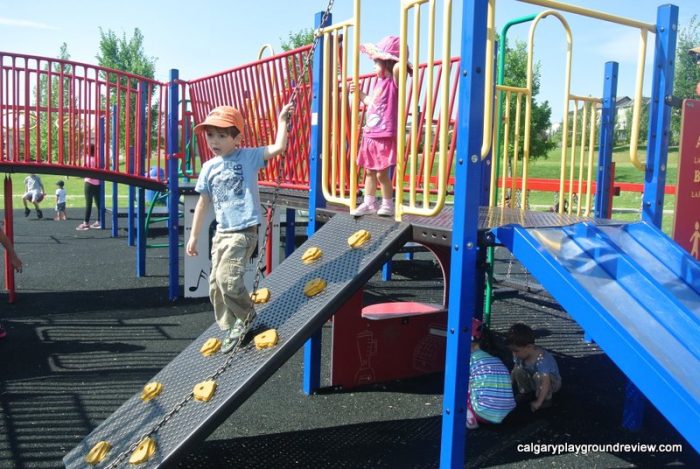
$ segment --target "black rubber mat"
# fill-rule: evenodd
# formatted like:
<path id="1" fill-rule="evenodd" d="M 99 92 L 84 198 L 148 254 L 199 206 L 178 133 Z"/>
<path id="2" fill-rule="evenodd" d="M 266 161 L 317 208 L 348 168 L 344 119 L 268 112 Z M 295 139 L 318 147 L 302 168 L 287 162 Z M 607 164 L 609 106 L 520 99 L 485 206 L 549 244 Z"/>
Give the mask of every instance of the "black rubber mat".
<path id="1" fill-rule="evenodd" d="M 163 384 L 162 393 L 150 402 L 140 400 L 141 388 L 134 390 L 135 394 L 62 459 L 67 468 L 101 467 L 154 467 L 173 462 L 190 447 L 208 436 L 315 333 L 334 312 L 380 268 L 383 263 L 410 238 L 410 225 L 376 217 L 354 218 L 345 214 L 334 217 L 260 283 L 260 287 L 267 287 L 272 294 L 269 303 L 257 307 L 258 315 L 247 338 L 248 342 L 236 353 L 229 366 L 215 378 L 217 388 L 211 400 L 204 402 L 188 399 L 196 385 L 217 373 L 229 356 L 219 352 L 206 358 L 199 352 L 202 345 L 211 337 L 223 338 L 224 334 L 215 323 L 151 380 Z M 155 454 L 145 463 L 134 466 L 128 463 L 133 448 L 149 433 L 157 447 Z M 257 350 L 251 341 L 254 334 L 272 328 L 278 330 L 279 342 L 274 348 Z M 88 466 L 84 458 L 98 441 L 107 441 L 112 448 L 98 465 Z M 306 283 L 313 278 L 323 278 L 327 283 L 325 290 L 316 296 L 309 298 L 302 293 Z M 371 239 L 360 248 L 352 249 L 346 240 L 359 229 L 370 231 Z M 301 263 L 301 257 L 308 247 L 320 247 L 322 258 L 309 266 Z M 172 414 L 164 423 L 164 415 Z"/>

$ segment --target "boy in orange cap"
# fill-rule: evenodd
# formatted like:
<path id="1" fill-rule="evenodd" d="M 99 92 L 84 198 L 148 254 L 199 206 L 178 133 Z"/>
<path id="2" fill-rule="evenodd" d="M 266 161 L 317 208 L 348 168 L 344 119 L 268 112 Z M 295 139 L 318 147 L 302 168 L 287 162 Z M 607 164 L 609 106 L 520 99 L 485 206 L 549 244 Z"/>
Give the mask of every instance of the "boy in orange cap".
<path id="1" fill-rule="evenodd" d="M 258 227 L 261 221 L 259 188 L 257 178 L 259 170 L 264 167 L 267 160 L 280 154 L 285 150 L 287 142 L 287 122 L 294 105 L 290 103 L 283 107 L 279 115 L 275 143 L 264 147 L 240 148 L 244 127 L 244 119 L 239 110 L 229 106 L 220 106 L 212 110 L 204 121 L 195 127 L 195 132 L 203 134 L 209 147 L 215 156 L 203 164 L 195 189 L 200 195 L 194 214 L 192 228 L 186 249 L 187 255 L 197 256 L 197 240 L 202 227 L 205 214 L 213 206 L 217 223 L 216 233 L 212 242 L 211 252 L 212 266 L 209 278 L 210 290 L 210 299 L 214 309 L 216 322 L 222 330 L 228 331 L 221 348 L 224 353 L 231 351 L 240 338 L 244 336 L 255 316 L 254 306 L 244 283 L 244 271 L 258 243 Z"/>

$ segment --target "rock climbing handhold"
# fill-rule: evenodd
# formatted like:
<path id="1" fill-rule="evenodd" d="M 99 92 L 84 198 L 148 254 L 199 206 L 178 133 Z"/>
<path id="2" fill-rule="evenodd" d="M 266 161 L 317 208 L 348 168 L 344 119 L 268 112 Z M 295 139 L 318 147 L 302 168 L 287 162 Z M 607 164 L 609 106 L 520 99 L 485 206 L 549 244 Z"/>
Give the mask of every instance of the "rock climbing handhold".
<path id="1" fill-rule="evenodd" d="M 257 304 L 268 303 L 271 294 L 269 288 L 261 288 L 250 294 L 250 296 L 253 303 Z"/>
<path id="2" fill-rule="evenodd" d="M 129 464 L 141 464 L 149 460 L 155 454 L 157 447 L 155 442 L 151 437 L 147 437 L 139 443 L 137 447 L 133 452 L 129 459 Z"/>
<path id="3" fill-rule="evenodd" d="M 100 441 L 95 444 L 85 457 L 86 462 L 91 465 L 95 465 L 101 462 L 106 456 L 112 447 L 110 443 L 106 441 Z"/>
<path id="4" fill-rule="evenodd" d="M 150 382 L 145 385 L 143 389 L 140 397 L 144 402 L 148 402 L 158 396 L 162 392 L 163 386 L 161 383 L 155 382 Z"/>
<path id="5" fill-rule="evenodd" d="M 209 338 L 203 345 L 200 350 L 203 356 L 207 357 L 212 355 L 219 351 L 221 347 L 221 341 L 216 338 Z"/>
<path id="6" fill-rule="evenodd" d="M 207 380 L 199 383 L 195 386 L 193 391 L 194 399 L 200 401 L 204 402 L 208 402 L 213 396 L 215 392 L 217 386 L 215 381 L 211 380 Z"/>
<path id="7" fill-rule="evenodd" d="M 263 349 L 270 348 L 274 346 L 278 343 L 278 335 L 276 329 L 270 329 L 255 336 L 254 339 L 255 346 L 257 350 Z"/>
<path id="8" fill-rule="evenodd" d="M 308 297 L 312 297 L 322 292 L 325 288 L 327 284 L 326 281 L 320 278 L 316 278 L 307 282 L 304 288 L 304 294 Z"/>
<path id="9" fill-rule="evenodd" d="M 354 249 L 358 248 L 365 244 L 365 243 L 371 239 L 371 235 L 369 231 L 362 229 L 352 234 L 348 239 L 348 244 Z"/>
<path id="10" fill-rule="evenodd" d="M 309 247 L 304 253 L 301 257 L 302 262 L 307 265 L 315 262 L 322 257 L 322 252 L 320 248 L 316 247 Z"/>

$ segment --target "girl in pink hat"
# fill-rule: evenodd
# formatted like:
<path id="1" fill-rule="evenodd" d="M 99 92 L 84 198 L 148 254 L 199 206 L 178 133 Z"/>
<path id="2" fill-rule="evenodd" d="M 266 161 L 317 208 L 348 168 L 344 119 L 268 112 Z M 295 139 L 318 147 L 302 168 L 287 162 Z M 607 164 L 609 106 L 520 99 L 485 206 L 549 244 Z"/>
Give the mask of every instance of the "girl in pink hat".
<path id="1" fill-rule="evenodd" d="M 364 190 L 364 201 L 353 211 L 351 215 L 377 214 L 381 216 L 394 216 L 393 191 L 389 170 L 396 164 L 396 142 L 398 126 L 397 119 L 398 99 L 399 57 L 400 39 L 395 36 L 387 36 L 376 44 L 364 44 L 360 46 L 360 51 L 368 55 L 374 61 L 377 80 L 368 94 L 359 89 L 360 99 L 366 106 L 366 117 L 361 144 L 358 151 L 357 164 L 365 170 Z M 378 207 L 375 195 L 378 184 L 381 188 L 382 200 Z M 349 88 L 350 92 L 358 91 L 352 83 Z M 409 75 L 412 66 L 408 63 Z"/>

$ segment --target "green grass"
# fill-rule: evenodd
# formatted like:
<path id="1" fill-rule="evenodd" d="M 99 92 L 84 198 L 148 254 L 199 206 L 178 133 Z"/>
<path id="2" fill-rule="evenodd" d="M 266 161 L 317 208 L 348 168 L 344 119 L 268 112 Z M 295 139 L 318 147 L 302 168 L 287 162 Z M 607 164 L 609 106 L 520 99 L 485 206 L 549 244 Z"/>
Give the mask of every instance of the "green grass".
<path id="1" fill-rule="evenodd" d="M 630 160 L 628 145 L 614 148 L 613 159 L 615 163 L 615 182 L 644 183 L 644 173 L 635 167 Z M 613 212 L 613 218 L 628 221 L 639 220 L 641 216 L 639 212 L 642 201 L 642 193 L 630 192 L 621 192 L 619 196 L 613 197 L 613 210 L 622 209 L 626 212 Z M 560 171 L 561 151 L 559 147 L 550 153 L 547 159 L 540 159 L 529 163 L 529 177 L 537 178 L 560 179 Z M 675 185 L 677 180 L 678 147 L 670 147 L 668 155 L 666 185 Z M 542 205 L 549 206 L 555 204 L 553 193 L 533 191 L 530 195 L 530 204 L 536 206 Z M 662 222 L 663 232 L 670 233 L 673 220 L 673 214 L 665 213 Z M 664 200 L 664 211 L 673 211 L 675 207 L 675 196 L 666 196 Z M 643 162 L 646 160 L 646 147 L 639 146 L 639 160 Z M 597 153 L 594 157 L 594 165 L 597 160 Z M 569 169 L 567 166 L 567 179 Z"/>
<path id="2" fill-rule="evenodd" d="M 53 209 L 56 200 L 55 195 L 57 181 L 63 180 L 67 196 L 67 208 L 85 208 L 84 189 L 84 178 L 76 176 L 62 176 L 47 174 L 39 174 L 45 188 L 46 196 L 40 205 L 44 210 L 49 209 Z M 16 209 L 23 207 L 22 201 L 22 197 L 24 193 L 24 180 L 28 173 L 12 173 L 10 176 L 12 180 L 13 196 L 13 207 Z M 120 200 L 120 205 L 125 204 L 128 197 L 128 186 L 119 183 L 118 188 L 118 192 Z M 109 200 L 106 204 L 111 204 L 112 182 L 105 182 L 106 195 Z M 4 193 L 0 193 L 0 200 L 4 205 Z"/>

